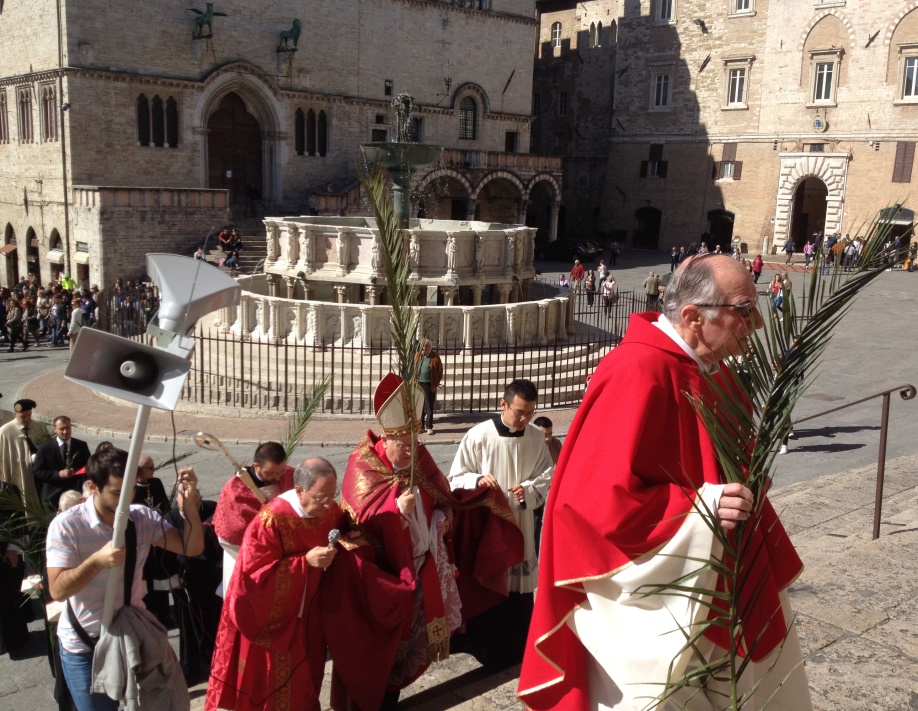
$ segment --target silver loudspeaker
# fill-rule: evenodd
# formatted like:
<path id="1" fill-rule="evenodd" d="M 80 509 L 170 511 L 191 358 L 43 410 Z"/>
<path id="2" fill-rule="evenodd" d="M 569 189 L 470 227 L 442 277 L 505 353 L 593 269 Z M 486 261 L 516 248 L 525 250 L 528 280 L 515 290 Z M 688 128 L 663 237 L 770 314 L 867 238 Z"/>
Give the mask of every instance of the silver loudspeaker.
<path id="1" fill-rule="evenodd" d="M 182 389 L 190 368 L 190 361 L 162 350 L 92 328 L 82 328 L 65 373 L 67 379 L 96 391 L 138 404 L 165 410 L 174 410 L 181 395 Z"/>
<path id="2" fill-rule="evenodd" d="M 159 286 L 161 301 L 158 314 L 158 325 L 160 329 L 182 336 L 188 335 L 200 318 L 223 307 L 239 304 L 241 299 L 241 287 L 232 277 L 208 263 L 177 255 L 160 253 L 147 255 L 147 272 Z"/>

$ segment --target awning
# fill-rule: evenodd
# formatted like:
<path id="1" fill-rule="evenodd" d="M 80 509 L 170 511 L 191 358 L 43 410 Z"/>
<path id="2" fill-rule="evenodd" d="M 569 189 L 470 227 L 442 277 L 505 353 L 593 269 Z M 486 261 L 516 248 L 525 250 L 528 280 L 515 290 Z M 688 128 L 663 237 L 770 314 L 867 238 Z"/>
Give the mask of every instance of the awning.
<path id="1" fill-rule="evenodd" d="M 915 214 L 913 210 L 896 205 L 891 207 L 882 209 L 879 214 L 878 219 L 882 222 L 887 222 L 891 224 L 906 225 L 912 224 L 915 220 Z"/>
<path id="2" fill-rule="evenodd" d="M 0 248 L 0 254 L 4 254 L 9 253 L 16 250 L 17 246 L 16 244 L 7 244 Z"/>
<path id="3" fill-rule="evenodd" d="M 77 264 L 81 264 L 85 265 L 89 263 L 90 255 L 86 252 L 76 252 L 74 260 Z"/>
<path id="4" fill-rule="evenodd" d="M 47 260 L 51 263 L 62 264 L 64 263 L 65 256 L 63 250 L 49 250 L 46 256 Z"/>

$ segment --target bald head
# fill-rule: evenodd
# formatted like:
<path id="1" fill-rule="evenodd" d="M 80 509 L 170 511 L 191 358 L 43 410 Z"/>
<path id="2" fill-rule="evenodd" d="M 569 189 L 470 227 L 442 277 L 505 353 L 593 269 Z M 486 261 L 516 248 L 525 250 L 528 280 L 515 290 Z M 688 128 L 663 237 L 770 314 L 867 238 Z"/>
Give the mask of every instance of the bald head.
<path id="1" fill-rule="evenodd" d="M 294 474 L 294 485 L 305 491 L 310 490 L 318 479 L 329 477 L 336 477 L 336 471 L 329 461 L 320 457 L 316 457 L 305 460 L 298 465 Z"/>
<path id="2" fill-rule="evenodd" d="M 667 292 L 664 313 L 688 345 L 706 362 L 713 364 L 728 356 L 743 353 L 748 335 L 764 324 L 756 306 L 757 293 L 751 276 L 741 263 L 726 256 L 718 255 L 699 255 L 686 260 L 675 273 Z"/>

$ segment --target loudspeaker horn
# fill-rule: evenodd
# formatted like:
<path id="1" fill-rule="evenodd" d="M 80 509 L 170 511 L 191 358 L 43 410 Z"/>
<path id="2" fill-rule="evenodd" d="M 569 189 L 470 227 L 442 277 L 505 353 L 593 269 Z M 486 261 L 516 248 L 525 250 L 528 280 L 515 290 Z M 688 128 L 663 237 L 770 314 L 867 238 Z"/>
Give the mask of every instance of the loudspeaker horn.
<path id="1" fill-rule="evenodd" d="M 147 272 L 160 288 L 160 305 L 158 313 L 158 326 L 162 329 L 181 336 L 188 335 L 200 318 L 223 307 L 240 304 L 241 298 L 241 287 L 232 277 L 206 262 L 173 254 L 147 254 Z"/>
<path id="2" fill-rule="evenodd" d="M 67 379 L 96 391 L 138 404 L 171 411 L 175 409 L 190 368 L 188 360 L 162 350 L 92 328 L 81 328 L 65 374 Z"/>

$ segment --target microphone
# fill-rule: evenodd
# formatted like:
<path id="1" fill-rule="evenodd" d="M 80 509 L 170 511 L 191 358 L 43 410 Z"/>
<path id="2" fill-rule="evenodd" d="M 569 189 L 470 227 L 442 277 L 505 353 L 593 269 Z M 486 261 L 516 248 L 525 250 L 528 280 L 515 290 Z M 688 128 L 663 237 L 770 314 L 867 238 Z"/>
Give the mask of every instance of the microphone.
<path id="1" fill-rule="evenodd" d="M 329 547 L 334 547 L 338 541 L 340 537 L 340 531 L 337 529 L 332 529 L 328 535 L 328 541 Z"/>
<path id="2" fill-rule="evenodd" d="M 519 506 L 521 510 L 525 510 L 527 509 L 527 505 L 525 499 L 523 500 L 518 502 Z"/>

